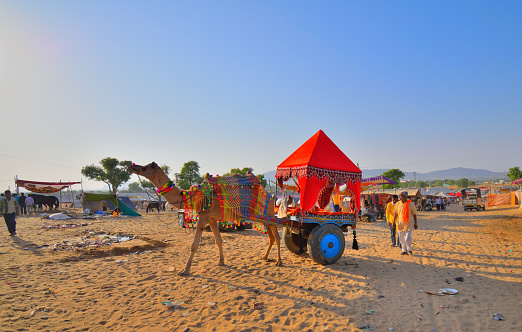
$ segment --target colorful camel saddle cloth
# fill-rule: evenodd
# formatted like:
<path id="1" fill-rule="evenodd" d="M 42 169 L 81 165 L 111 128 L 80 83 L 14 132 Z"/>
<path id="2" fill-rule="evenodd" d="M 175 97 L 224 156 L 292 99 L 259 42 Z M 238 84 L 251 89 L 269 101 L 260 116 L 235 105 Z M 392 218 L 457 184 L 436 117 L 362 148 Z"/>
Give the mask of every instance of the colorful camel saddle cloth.
<path id="1" fill-rule="evenodd" d="M 209 177 L 200 185 L 186 193 L 187 198 L 184 202 L 184 206 L 185 211 L 191 211 L 192 216 L 197 215 L 209 208 L 214 204 L 219 204 L 222 216 L 222 222 L 228 222 L 241 223 L 246 221 L 259 219 L 267 215 L 268 206 L 271 196 L 263 187 L 257 177 L 252 175 L 238 177 L 234 176 L 228 177 Z"/>

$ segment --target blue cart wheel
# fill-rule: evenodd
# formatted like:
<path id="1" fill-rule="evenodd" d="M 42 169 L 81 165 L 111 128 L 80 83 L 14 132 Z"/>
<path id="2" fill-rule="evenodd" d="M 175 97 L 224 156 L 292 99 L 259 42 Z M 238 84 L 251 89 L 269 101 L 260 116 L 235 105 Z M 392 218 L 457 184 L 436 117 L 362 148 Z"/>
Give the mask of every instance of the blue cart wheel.
<path id="1" fill-rule="evenodd" d="M 345 244 L 345 240 L 344 235 L 340 227 L 334 224 L 326 224 L 321 226 L 316 226 L 309 235 L 307 246 L 310 257 L 316 262 L 323 265 L 333 264 L 339 260 L 344 252 Z"/>
<path id="2" fill-rule="evenodd" d="M 324 256 L 327 258 L 331 258 L 336 256 L 341 250 L 341 240 L 337 234 L 327 234 L 321 239 L 320 246 Z"/>

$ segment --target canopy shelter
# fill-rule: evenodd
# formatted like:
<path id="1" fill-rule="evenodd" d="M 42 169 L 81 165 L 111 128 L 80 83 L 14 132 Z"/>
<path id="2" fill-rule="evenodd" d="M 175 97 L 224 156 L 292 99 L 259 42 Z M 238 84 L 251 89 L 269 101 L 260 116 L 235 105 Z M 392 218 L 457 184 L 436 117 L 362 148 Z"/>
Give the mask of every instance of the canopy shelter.
<path id="1" fill-rule="evenodd" d="M 356 209 L 360 207 L 361 171 L 333 142 L 321 129 L 295 151 L 277 167 L 276 176 L 279 186 L 283 188 L 283 182 L 293 178 L 300 193 L 300 206 L 302 211 L 305 212 L 312 210 L 317 203 L 322 210 L 329 202 L 334 187 L 346 183 L 348 190 L 352 193 L 356 200 Z"/>
<path id="2" fill-rule="evenodd" d="M 15 182 L 18 187 L 23 187 L 27 190 L 37 193 L 54 193 L 62 190 L 75 184 L 79 184 L 82 182 L 44 182 L 34 181 L 22 180 L 16 179 Z"/>
<path id="3" fill-rule="evenodd" d="M 439 192 L 441 193 L 434 195 L 436 196 L 444 198 L 446 198 L 451 197 L 447 195 L 442 192 Z"/>
<path id="4" fill-rule="evenodd" d="M 102 194 L 84 193 L 84 197 L 85 201 L 89 202 L 106 201 L 111 202 L 114 207 L 118 207 L 124 215 L 133 216 L 142 216 L 129 206 L 128 206 L 113 194 Z"/>
<path id="5" fill-rule="evenodd" d="M 389 179 L 383 176 L 379 176 L 379 177 L 368 178 L 362 179 L 361 184 L 361 190 L 364 191 L 372 187 L 381 186 L 385 184 L 396 184 L 396 182 Z"/>
<path id="6" fill-rule="evenodd" d="M 513 184 L 522 184 L 522 178 L 517 180 L 516 180 L 511 183 Z"/>

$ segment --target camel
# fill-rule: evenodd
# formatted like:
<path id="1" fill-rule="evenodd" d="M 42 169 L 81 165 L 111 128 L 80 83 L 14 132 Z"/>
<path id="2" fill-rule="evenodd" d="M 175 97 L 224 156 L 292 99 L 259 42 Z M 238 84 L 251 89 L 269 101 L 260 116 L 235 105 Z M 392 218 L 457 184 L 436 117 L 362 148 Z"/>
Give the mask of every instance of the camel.
<path id="1" fill-rule="evenodd" d="M 194 256 L 199 246 L 204 228 L 209 224 L 214 236 L 219 253 L 219 260 L 217 265 L 224 266 L 224 258 L 222 246 L 222 239 L 219 231 L 218 222 L 221 218 L 221 212 L 219 204 L 214 204 L 209 208 L 199 214 L 199 219 L 196 225 L 196 233 L 190 249 L 190 254 L 184 269 L 177 274 L 183 276 L 189 275 Z M 133 164 L 128 168 L 128 172 L 132 174 L 137 174 L 145 177 L 153 183 L 159 189 L 171 180 L 155 162 L 143 166 Z M 269 244 L 266 253 L 262 258 L 267 261 L 271 248 L 276 242 L 278 259 L 275 265 L 282 266 L 282 262 L 280 252 L 280 236 L 275 225 L 267 225 L 267 233 L 269 237 Z M 163 195 L 163 196 L 170 204 L 179 209 L 182 208 L 183 197 L 182 192 L 178 187 L 174 186 L 171 190 Z M 274 210 L 275 196 L 270 201 L 267 214 L 270 218 L 275 216 Z"/>

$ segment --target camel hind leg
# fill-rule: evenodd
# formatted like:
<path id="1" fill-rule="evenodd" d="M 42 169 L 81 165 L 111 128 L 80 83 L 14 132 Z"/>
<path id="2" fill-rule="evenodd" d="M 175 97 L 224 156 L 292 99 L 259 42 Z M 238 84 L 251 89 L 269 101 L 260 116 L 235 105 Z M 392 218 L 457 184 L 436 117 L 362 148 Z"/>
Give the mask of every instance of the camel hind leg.
<path id="1" fill-rule="evenodd" d="M 217 265 L 221 265 L 220 266 L 224 265 L 224 258 L 222 246 L 222 240 L 217 222 L 215 219 L 211 218 L 209 221 L 209 225 L 212 231 L 215 238 L 215 242 L 218 248 L 219 252 L 219 261 Z"/>

